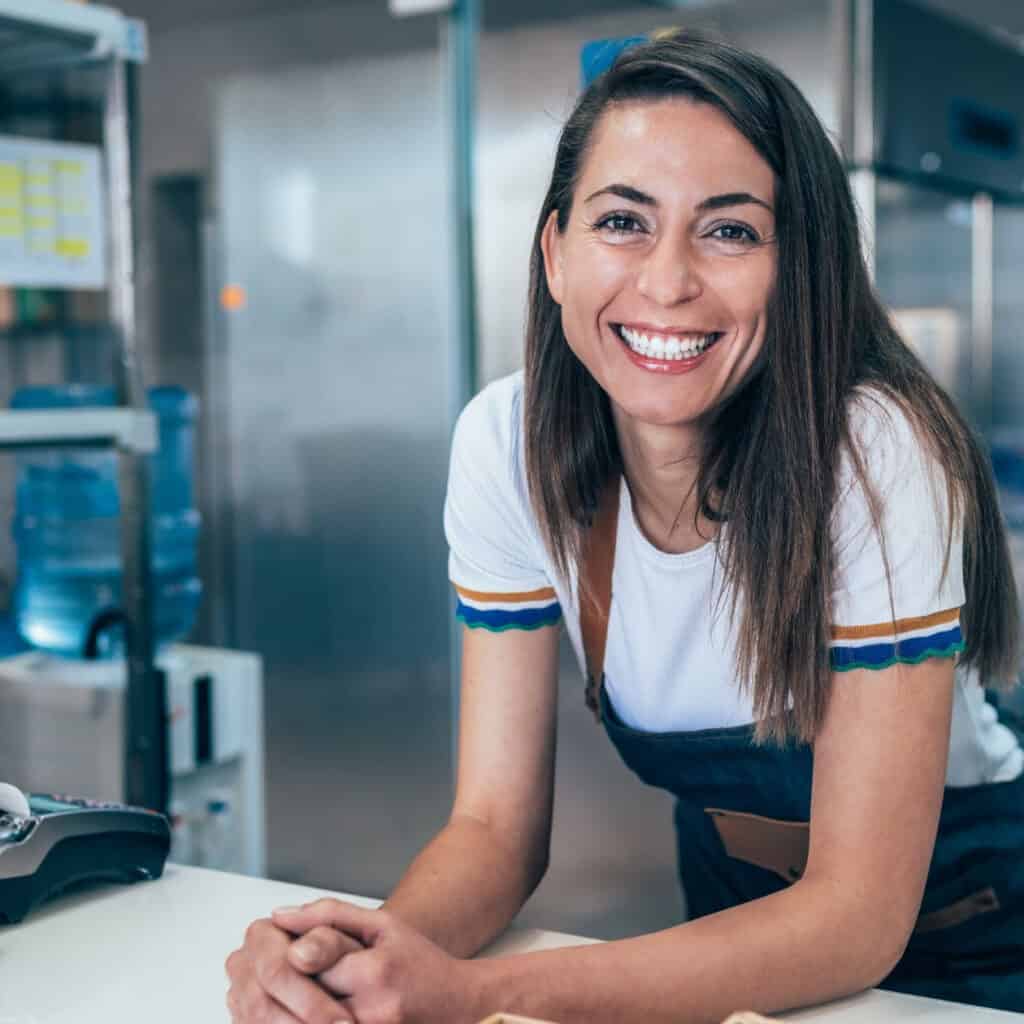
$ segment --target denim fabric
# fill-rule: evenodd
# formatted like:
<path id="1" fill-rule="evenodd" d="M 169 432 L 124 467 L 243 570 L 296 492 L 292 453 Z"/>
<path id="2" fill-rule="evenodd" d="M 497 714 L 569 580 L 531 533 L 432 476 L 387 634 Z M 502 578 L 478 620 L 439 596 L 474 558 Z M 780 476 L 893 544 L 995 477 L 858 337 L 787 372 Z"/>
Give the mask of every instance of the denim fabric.
<path id="1" fill-rule="evenodd" d="M 921 912 L 925 915 L 989 887 L 995 891 L 1000 908 L 977 915 L 962 923 L 913 936 L 899 965 L 879 987 L 994 1008 L 1024 1011 L 1024 779 L 946 790 Z M 809 821 L 813 755 L 809 745 L 753 746 L 753 726 L 674 733 L 648 733 L 628 727 L 620 720 L 602 686 L 600 697 L 602 723 L 624 762 L 647 784 L 668 790 L 676 797 L 675 814 L 679 871 L 691 918 L 704 916 L 783 889 L 788 884 L 776 873 L 728 856 L 706 806 L 792 821 Z M 999 708 L 1000 720 L 1024 737 L 1021 720 Z"/>

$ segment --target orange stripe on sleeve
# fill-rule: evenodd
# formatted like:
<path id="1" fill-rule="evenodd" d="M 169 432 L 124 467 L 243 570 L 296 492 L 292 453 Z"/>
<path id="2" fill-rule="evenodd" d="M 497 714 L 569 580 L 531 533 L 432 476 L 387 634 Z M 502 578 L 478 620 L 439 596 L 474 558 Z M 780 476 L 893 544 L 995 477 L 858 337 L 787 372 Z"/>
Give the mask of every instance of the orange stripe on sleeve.
<path id="1" fill-rule="evenodd" d="M 555 590 L 549 587 L 527 592 L 493 593 L 475 591 L 453 584 L 457 593 L 462 597 L 481 602 L 515 602 L 549 600 L 554 600 L 556 596 Z"/>
<path id="2" fill-rule="evenodd" d="M 890 637 L 894 634 L 940 625 L 953 624 L 959 615 L 959 607 L 922 616 L 908 618 L 877 624 L 849 627 L 833 626 L 831 631 L 833 639 L 842 640 L 851 640 Z"/>

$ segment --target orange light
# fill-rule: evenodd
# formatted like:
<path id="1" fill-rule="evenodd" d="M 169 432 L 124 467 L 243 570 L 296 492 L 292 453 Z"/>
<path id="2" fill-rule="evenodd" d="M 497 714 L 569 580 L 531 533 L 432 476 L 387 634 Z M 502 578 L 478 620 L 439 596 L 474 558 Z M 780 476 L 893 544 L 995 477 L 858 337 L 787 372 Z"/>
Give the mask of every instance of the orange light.
<path id="1" fill-rule="evenodd" d="M 246 295 L 245 291 L 241 286 L 232 284 L 223 287 L 221 293 L 221 304 L 223 309 L 229 312 L 235 312 L 240 310 L 246 305 Z"/>

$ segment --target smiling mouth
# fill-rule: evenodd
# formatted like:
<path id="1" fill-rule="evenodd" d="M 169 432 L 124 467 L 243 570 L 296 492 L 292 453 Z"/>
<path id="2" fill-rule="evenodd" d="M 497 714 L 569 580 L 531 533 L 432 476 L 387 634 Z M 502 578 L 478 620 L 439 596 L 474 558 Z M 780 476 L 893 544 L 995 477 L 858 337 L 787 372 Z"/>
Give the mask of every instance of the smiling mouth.
<path id="1" fill-rule="evenodd" d="M 712 332 L 708 333 L 688 332 L 684 334 L 664 334 L 638 331 L 625 325 L 612 325 L 615 332 L 626 346 L 634 353 L 648 358 L 667 361 L 683 361 L 696 358 L 704 353 L 722 337 L 724 332 Z"/>

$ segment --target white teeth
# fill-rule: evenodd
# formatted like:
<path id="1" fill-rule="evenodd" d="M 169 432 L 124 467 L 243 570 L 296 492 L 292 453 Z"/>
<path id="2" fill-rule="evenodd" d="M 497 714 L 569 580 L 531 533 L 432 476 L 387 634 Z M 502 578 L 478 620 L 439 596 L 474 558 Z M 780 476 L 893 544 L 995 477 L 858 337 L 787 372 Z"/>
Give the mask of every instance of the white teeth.
<path id="1" fill-rule="evenodd" d="M 702 353 L 714 340 L 715 334 L 680 336 L 647 335 L 622 325 L 619 329 L 619 334 L 634 352 L 657 359 L 674 360 L 692 358 Z"/>

